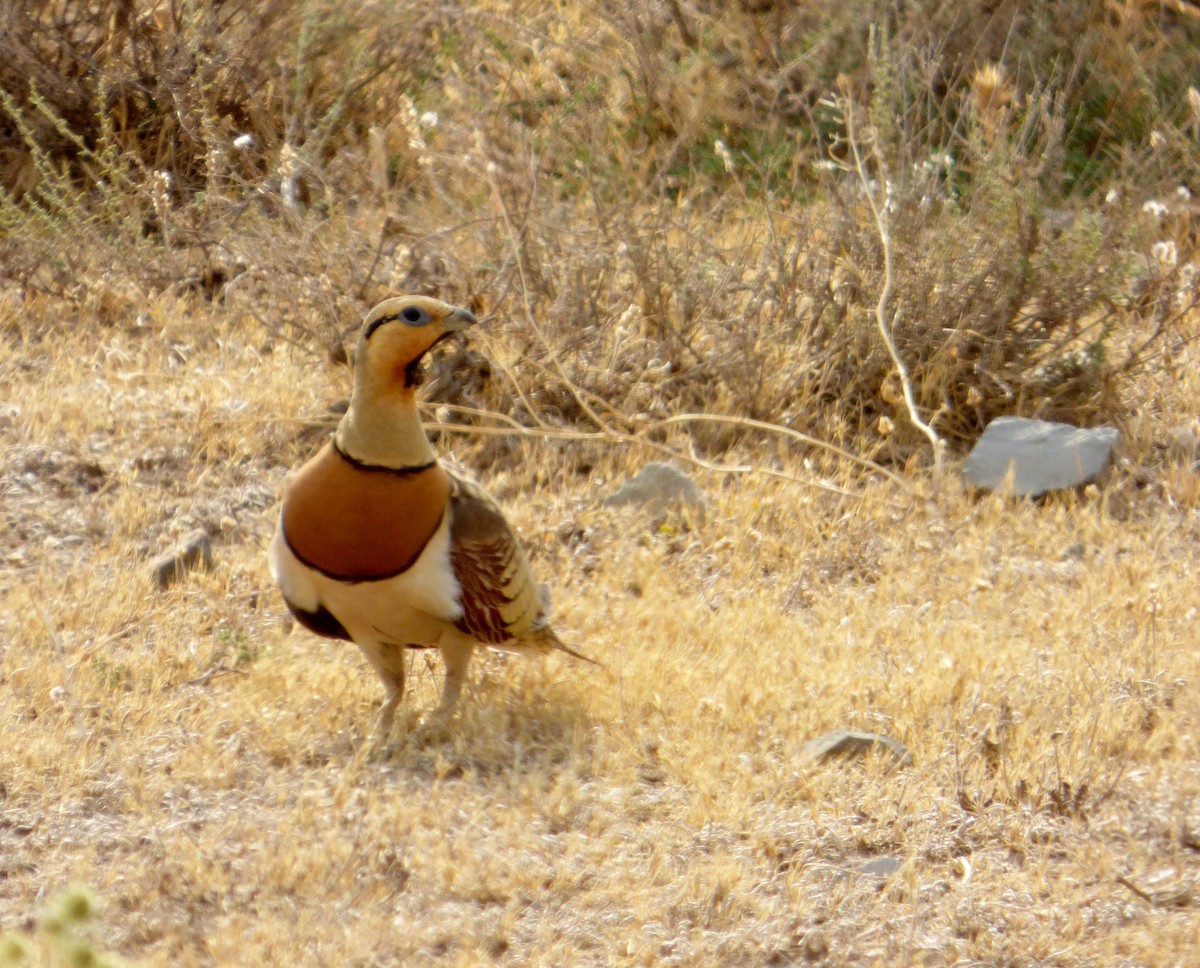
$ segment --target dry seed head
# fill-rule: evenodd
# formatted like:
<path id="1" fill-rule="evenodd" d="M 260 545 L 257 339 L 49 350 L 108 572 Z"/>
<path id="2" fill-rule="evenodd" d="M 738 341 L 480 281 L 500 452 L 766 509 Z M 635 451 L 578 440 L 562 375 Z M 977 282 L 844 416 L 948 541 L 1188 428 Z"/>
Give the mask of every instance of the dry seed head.
<path id="1" fill-rule="evenodd" d="M 720 139 L 714 140 L 714 149 L 716 153 L 721 159 L 724 165 L 726 172 L 732 174 L 734 171 L 734 159 L 727 145 Z"/>
<path id="2" fill-rule="evenodd" d="M 1193 86 L 1190 86 L 1187 91 L 1187 101 L 1196 126 L 1200 126 L 1200 90 Z"/>
<path id="3" fill-rule="evenodd" d="M 425 127 L 432 127 L 436 125 L 436 115 L 434 115 L 434 124 L 423 126 L 421 122 L 422 115 L 419 115 L 411 98 L 404 96 L 400 98 L 400 109 L 398 117 L 408 137 L 408 146 L 416 154 L 418 166 L 429 168 L 433 168 L 433 161 L 424 132 Z"/>
<path id="4" fill-rule="evenodd" d="M 975 114 L 985 145 L 993 145 L 1006 123 L 1009 109 L 1014 99 L 1014 91 L 1004 68 L 998 64 L 988 64 L 977 69 L 971 80 L 971 96 Z"/>
<path id="5" fill-rule="evenodd" d="M 378 125 L 373 125 L 368 128 L 367 137 L 367 154 L 369 162 L 371 182 L 376 194 L 380 195 L 386 191 L 388 184 L 388 152 L 384 133 Z"/>
<path id="6" fill-rule="evenodd" d="M 170 193 L 172 182 L 171 174 L 167 171 L 159 170 L 152 173 L 151 178 L 151 192 L 154 205 L 160 216 L 170 207 Z"/>
<path id="7" fill-rule="evenodd" d="M 291 144 L 285 143 L 281 148 L 279 154 L 278 167 L 280 178 L 280 190 L 286 207 L 291 211 L 296 211 L 299 206 L 300 191 L 297 183 L 300 167 L 300 158 L 298 152 Z"/>
<path id="8" fill-rule="evenodd" d="M 1178 259 L 1178 254 L 1176 245 L 1174 241 L 1167 240 L 1156 242 L 1152 247 L 1152 255 L 1162 268 L 1168 270 L 1172 269 L 1176 266 Z"/>
<path id="9" fill-rule="evenodd" d="M 971 93 L 976 112 L 984 123 L 995 123 L 1000 113 L 1012 103 L 1014 95 L 1011 83 L 1003 66 L 994 63 L 985 65 L 977 69 L 971 81 Z"/>
<path id="10" fill-rule="evenodd" d="M 1159 220 L 1170 213 L 1166 205 L 1154 199 L 1151 199 L 1142 204 L 1141 211 L 1152 216 L 1155 220 Z"/>

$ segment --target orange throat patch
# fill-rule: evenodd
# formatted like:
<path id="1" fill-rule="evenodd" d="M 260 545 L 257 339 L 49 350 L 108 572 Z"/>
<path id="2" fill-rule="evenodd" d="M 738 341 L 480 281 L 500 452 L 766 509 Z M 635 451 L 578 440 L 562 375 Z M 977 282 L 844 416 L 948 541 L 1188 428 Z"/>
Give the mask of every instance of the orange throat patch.
<path id="1" fill-rule="evenodd" d="M 287 544 L 299 560 L 327 576 L 346 581 L 379 580 L 401 574 L 413 565 L 437 530 L 445 513 L 450 486 L 447 474 L 437 463 L 413 470 L 364 467 L 348 460 L 330 442 L 299 471 L 284 500 L 282 527 Z"/>

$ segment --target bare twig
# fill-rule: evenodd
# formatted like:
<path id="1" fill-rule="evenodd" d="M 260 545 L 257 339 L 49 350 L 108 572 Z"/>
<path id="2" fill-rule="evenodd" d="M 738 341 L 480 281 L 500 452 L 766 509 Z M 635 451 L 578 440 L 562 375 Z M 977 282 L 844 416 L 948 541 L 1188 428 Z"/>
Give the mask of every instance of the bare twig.
<path id="1" fill-rule="evenodd" d="M 383 250 L 388 238 L 389 232 L 395 225 L 395 221 L 391 215 L 385 215 L 379 230 L 378 239 L 372 261 L 364 275 L 357 294 L 359 301 L 365 297 L 368 287 L 382 256 Z"/>
<path id="2" fill-rule="evenodd" d="M 620 444 L 642 447 L 663 455 L 689 463 L 714 473 L 758 475 L 779 479 L 815 488 L 846 497 L 861 498 L 863 494 L 821 481 L 753 465 L 727 465 L 708 461 L 694 454 L 686 453 L 648 439 L 644 435 L 648 430 L 636 435 L 617 433 L 573 431 L 564 429 L 511 427 L 484 427 L 462 424 L 432 423 L 426 425 L 426 429 L 472 436 L 514 436 L 587 442 L 615 445 Z"/>
<path id="3" fill-rule="evenodd" d="M 681 414 L 648 423 L 635 432 L 625 433 L 611 428 L 597 432 L 542 426 L 534 428 L 525 427 L 508 415 L 464 406 L 441 404 L 439 408 L 498 422 L 504 426 L 482 426 L 474 424 L 431 422 L 426 424 L 427 430 L 483 436 L 512 436 L 638 446 L 690 463 L 715 473 L 736 474 L 760 474 L 810 486 L 843 496 L 862 497 L 861 493 L 824 482 L 750 464 L 722 464 L 706 460 L 693 453 L 687 453 L 650 439 L 655 432 L 669 426 L 693 423 L 719 423 L 783 435 L 804 444 L 825 450 L 883 476 L 907 491 L 908 487 L 903 479 L 883 466 L 791 428 L 743 417 L 697 413 Z"/>
<path id="4" fill-rule="evenodd" d="M 532 420 L 540 427 L 545 427 L 546 425 L 539 415 L 533 403 L 510 368 L 497 353 L 490 353 L 489 358 L 495 367 L 502 372 Z M 485 334 L 482 338 L 491 345 Z"/>
<path id="5" fill-rule="evenodd" d="M 1187 887 L 1161 891 L 1148 892 L 1138 886 L 1128 877 L 1124 875 L 1119 875 L 1115 878 L 1117 883 L 1125 887 L 1148 904 L 1157 907 L 1187 907 L 1193 905 L 1197 899 L 1195 893 Z"/>
<path id="6" fill-rule="evenodd" d="M 223 665 L 211 666 L 203 672 L 181 683 L 181 685 L 187 686 L 196 685 L 205 685 L 217 677 L 225 675 L 246 675 L 245 670 Z"/>
<path id="7" fill-rule="evenodd" d="M 851 453 L 837 446 L 784 426 L 754 419 L 733 416 L 706 414 L 681 414 L 660 421 L 656 426 L 689 422 L 709 422 L 736 425 L 783 435 L 804 443 L 827 451 L 882 475 L 907 491 L 908 487 L 903 478 L 879 464 L 870 460 Z"/>
<path id="8" fill-rule="evenodd" d="M 854 161 L 854 167 L 870 209 L 883 250 L 884 260 L 884 279 L 875 310 L 877 327 L 889 355 L 898 373 L 909 417 L 912 423 L 929 439 L 933 452 L 935 481 L 941 478 L 944 443 L 930 422 L 925 422 L 920 415 L 913 392 L 909 372 L 898 351 L 893 336 L 894 329 L 901 317 L 901 310 L 897 310 L 889 321 L 888 312 L 894 286 L 892 248 L 888 216 L 890 182 L 882 176 L 879 185 L 873 185 L 865 169 L 856 128 L 854 106 L 847 95 L 841 100 L 847 127 L 847 137 Z M 876 195 L 881 189 L 885 197 L 882 205 Z"/>
<path id="9" fill-rule="evenodd" d="M 315 346 L 328 346 L 328 342 L 321 340 L 314 331 L 294 322 L 290 324 L 308 336 L 311 342 L 300 340 L 285 333 L 280 326 L 267 321 L 256 310 L 247 309 L 246 314 L 274 335 L 304 352 L 316 356 L 322 356 L 321 352 Z"/>
<path id="10" fill-rule="evenodd" d="M 520 280 L 522 300 L 526 320 L 549 355 L 552 362 L 559 372 L 567 388 L 583 411 L 598 427 L 607 432 L 609 428 L 584 399 L 575 386 L 565 375 L 565 371 L 552 344 L 543 331 L 533 311 L 528 281 L 521 249 L 524 223 L 520 231 L 516 229 L 495 174 L 493 165 L 485 164 L 484 168 L 489 180 L 496 203 L 501 213 Z M 530 206 L 536 189 L 537 165 L 531 165 Z"/>

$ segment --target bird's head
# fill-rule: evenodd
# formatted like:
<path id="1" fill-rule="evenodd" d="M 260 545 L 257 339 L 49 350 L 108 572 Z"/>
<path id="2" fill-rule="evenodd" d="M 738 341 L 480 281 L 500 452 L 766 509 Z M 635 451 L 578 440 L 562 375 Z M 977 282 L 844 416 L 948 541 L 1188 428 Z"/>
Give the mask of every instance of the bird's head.
<path id="1" fill-rule="evenodd" d="M 411 389 L 421 381 L 420 363 L 425 354 L 443 339 L 476 324 L 476 318 L 469 310 L 458 308 L 431 297 L 407 295 L 384 300 L 370 311 L 363 322 L 355 357 L 356 374 L 360 380 L 366 379 L 379 388 Z"/>

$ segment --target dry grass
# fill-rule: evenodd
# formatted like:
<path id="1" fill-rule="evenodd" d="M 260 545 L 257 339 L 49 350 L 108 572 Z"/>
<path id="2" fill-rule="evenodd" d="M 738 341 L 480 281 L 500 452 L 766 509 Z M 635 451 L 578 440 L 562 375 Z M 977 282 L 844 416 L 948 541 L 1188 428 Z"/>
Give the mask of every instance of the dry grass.
<path id="1" fill-rule="evenodd" d="M 1005 1 L 976 18 L 928 1 L 718 5 L 682 0 L 637 13 L 626 3 L 358 5 L 372 30 L 351 30 L 339 4 L 98 3 L 15 9 L 0 46 L 4 123 L 0 135 L 0 852 L 0 930 L 38 933 L 37 916 L 67 884 L 89 884 L 107 905 L 92 930 L 98 945 L 146 965 L 335 964 L 1180 965 L 1200 948 L 1200 654 L 1195 647 L 1200 477 L 1165 445 L 1169 429 L 1197 418 L 1197 206 L 1175 188 L 1200 173 L 1200 94 L 1188 101 L 1192 4 L 1050 4 L 1044 22 Z M 506 506 L 554 596 L 563 636 L 608 666 L 481 656 L 453 740 L 375 754 L 368 737 L 382 690 L 355 650 L 292 629 L 264 565 L 282 476 L 313 450 L 349 387 L 341 338 L 375 299 L 395 290 L 432 292 L 480 311 L 472 349 L 434 367 L 439 446 L 473 469 Z M 865 190 L 886 204 L 896 290 L 885 316 L 922 418 L 959 446 L 999 411 L 1116 421 L 1123 430 L 1122 462 L 1099 488 L 1016 506 L 930 479 L 928 443 L 914 431 L 875 314 L 885 259 Z M 601 508 L 614 484 L 666 449 L 696 475 L 711 500 L 704 523 Z M 802 744 L 838 726 L 886 732 L 908 744 L 914 762 L 811 762 Z M 147 560 L 196 526 L 213 536 L 217 566 L 158 593 Z M 416 656 L 410 709 L 431 705 L 441 671 Z M 868 184 L 844 171 L 852 118 Z M 1077 63 L 1057 61 L 1065 35 L 1084 39 Z M 901 860 L 886 879 L 863 865 Z"/>
<path id="2" fill-rule="evenodd" d="M 588 474 L 572 473 L 554 443 L 516 442 L 524 462 L 487 480 L 506 499 L 541 571 L 555 583 L 559 623 L 611 668 L 611 677 L 566 661 L 483 659 L 454 742 L 371 757 L 367 736 L 380 689 L 354 650 L 288 630 L 263 562 L 278 481 L 314 443 L 303 422 L 345 392 L 346 373 L 278 342 L 266 353 L 261 332 L 185 303 L 156 302 L 145 325 L 99 329 L 91 322 L 19 345 L 19 307 L 5 307 L 4 416 L 3 710 L 0 924 L 20 929 L 61 885 L 85 881 L 107 900 L 100 940 L 148 964 L 477 963 L 1179 964 L 1200 932 L 1197 694 L 1197 485 L 1194 473 L 1159 461 L 1147 444 L 1200 390 L 1195 382 L 1146 386 L 1146 421 L 1104 493 L 1015 506 L 952 492 L 925 499 L 870 481 L 860 501 L 765 478 L 702 477 L 713 504 L 702 529 L 653 529 L 633 515 L 598 509 L 599 495 L 644 455 L 593 444 Z M 814 765 L 800 754 L 805 740 L 838 725 L 881 730 L 908 743 L 916 763 L 898 771 L 881 760 Z M 149 588 L 145 559 L 175 532 L 198 523 L 216 534 L 217 567 L 159 595 Z M 886 883 L 854 872 L 881 855 L 905 863 Z M 417 657 L 415 705 L 433 701 L 436 673 Z"/>

